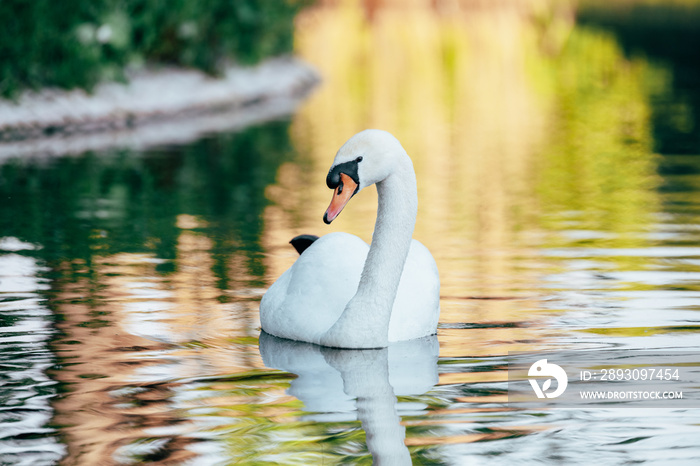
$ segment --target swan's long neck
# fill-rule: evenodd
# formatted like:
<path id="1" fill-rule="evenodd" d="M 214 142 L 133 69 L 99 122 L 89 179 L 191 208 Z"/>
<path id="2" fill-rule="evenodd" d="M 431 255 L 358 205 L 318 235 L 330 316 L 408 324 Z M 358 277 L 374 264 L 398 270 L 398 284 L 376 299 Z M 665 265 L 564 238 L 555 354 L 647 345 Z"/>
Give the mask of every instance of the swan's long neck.
<path id="1" fill-rule="evenodd" d="M 411 160 L 404 152 L 398 159 L 393 171 L 388 177 L 377 183 L 378 197 L 378 211 L 372 243 L 363 270 L 357 292 L 347 305 L 339 319 L 321 339 L 321 344 L 328 346 L 350 348 L 375 348 L 387 346 L 389 325 L 392 309 L 407 256 L 410 248 L 417 212 L 417 191 L 415 174 Z"/>
<path id="2" fill-rule="evenodd" d="M 377 309 L 382 309 L 382 314 L 387 326 L 405 262 L 409 251 L 417 213 L 417 194 L 415 174 L 410 159 L 406 156 L 401 159 L 401 163 L 391 175 L 377 184 L 378 198 L 378 211 L 371 246 L 363 270 L 357 293 L 353 299 L 373 302 Z"/>

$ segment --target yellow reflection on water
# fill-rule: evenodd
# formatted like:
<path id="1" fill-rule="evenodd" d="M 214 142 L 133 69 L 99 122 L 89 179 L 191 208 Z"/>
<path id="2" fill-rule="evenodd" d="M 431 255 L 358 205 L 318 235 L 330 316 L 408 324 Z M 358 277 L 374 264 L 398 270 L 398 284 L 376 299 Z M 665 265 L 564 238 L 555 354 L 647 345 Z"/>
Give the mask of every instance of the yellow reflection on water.
<path id="1" fill-rule="evenodd" d="M 329 229 L 319 222 L 330 196 L 322 182 L 336 150 L 350 135 L 369 126 L 388 130 L 398 137 L 414 161 L 419 185 L 419 215 L 414 236 L 429 247 L 438 261 L 445 296 L 462 298 L 525 295 L 533 278 L 526 272 L 513 270 L 512 256 L 525 257 L 533 253 L 516 235 L 521 223 L 534 215 L 535 200 L 531 170 L 533 153 L 545 135 L 546 107 L 529 83 L 528 59 L 538 46 L 532 27 L 519 8 L 479 9 L 463 14 L 435 10 L 428 2 L 416 2 L 410 7 L 376 9 L 370 22 L 357 3 L 345 2 L 341 6 L 315 8 L 299 18 L 297 33 L 298 52 L 320 69 L 325 84 L 295 118 L 292 132 L 301 157 L 310 167 L 300 182 L 309 186 L 295 209 L 296 222 L 284 221 L 278 206 L 270 209 L 267 228 L 279 232 L 279 225 L 294 225 L 273 236 L 282 239 L 301 232 L 322 234 L 338 230 L 350 231 L 369 242 L 376 208 L 376 192 L 361 193 Z M 450 322 L 465 322 L 464 304 L 443 303 L 443 320 Z M 488 321 L 510 320 L 508 306 L 488 304 L 488 314 L 476 318 Z M 280 197 L 272 196 L 274 202 L 299 187 L 285 184 L 286 178 L 280 177 Z M 289 257 L 279 267 L 274 259 L 269 270 L 273 277 L 289 265 Z"/>
<path id="2" fill-rule="evenodd" d="M 544 244 L 556 246 L 564 222 L 583 219 L 575 228 L 603 231 L 606 247 L 623 247 L 648 241 L 638 232 L 648 230 L 658 206 L 656 160 L 651 148 L 648 78 L 659 74 L 648 62 L 627 60 L 611 35 L 574 26 L 573 6 L 566 2 L 500 2 L 488 6 L 467 2 L 410 2 L 397 6 L 390 2 L 372 2 L 368 10 L 357 0 L 312 7 L 298 18 L 296 40 L 298 54 L 319 68 L 324 84 L 295 117 L 291 132 L 300 157 L 280 170 L 277 183 L 266 192 L 272 204 L 265 212 L 268 283 L 274 281 L 297 257 L 287 243 L 296 234 L 348 231 L 369 242 L 376 210 L 376 191 L 370 188 L 358 195 L 329 228 L 320 221 L 331 196 L 323 181 L 336 151 L 349 136 L 370 126 L 395 133 L 414 161 L 419 185 L 419 214 L 414 235 L 434 253 L 442 277 L 442 324 L 524 322 L 528 324 L 498 329 L 509 336 L 495 341 L 484 329 L 445 329 L 440 336 L 443 355 L 502 354 L 509 351 L 535 350 L 553 341 L 539 326 L 538 300 L 545 294 L 541 277 L 548 266 L 537 250 Z"/>
<path id="3" fill-rule="evenodd" d="M 535 254 L 519 232 L 538 214 L 533 159 L 546 134 L 549 103 L 531 82 L 532 67 L 549 65 L 532 61 L 541 59 L 537 31 L 520 8 L 482 8 L 466 12 L 432 8 L 430 2 L 417 2 L 397 8 L 379 6 L 369 18 L 356 2 L 343 2 L 339 6 L 314 8 L 297 19 L 297 52 L 319 68 L 325 82 L 295 118 L 291 132 L 305 169 L 290 177 L 288 167 L 281 170 L 277 185 L 268 192 L 273 204 L 266 212 L 266 245 L 272 253 L 267 266 L 270 283 L 296 259 L 292 251 L 279 249 L 294 235 L 302 233 L 322 234 L 340 230 L 356 234 L 369 243 L 376 210 L 376 190 L 364 190 L 329 228 L 319 221 L 331 196 L 323 180 L 336 151 L 349 136 L 367 127 L 383 128 L 397 136 L 413 159 L 419 184 L 419 214 L 414 237 L 426 244 L 436 257 L 441 275 L 443 300 L 441 321 L 450 323 L 473 322 L 509 322 L 522 320 L 517 302 L 468 301 L 472 298 L 532 298 L 536 277 L 514 262 Z M 470 331 L 470 339 L 463 330 L 461 341 L 442 334 L 443 353 L 466 355 L 487 352 L 474 342 L 482 332 Z M 536 341 L 531 329 L 518 330 L 530 335 L 523 340 Z"/>

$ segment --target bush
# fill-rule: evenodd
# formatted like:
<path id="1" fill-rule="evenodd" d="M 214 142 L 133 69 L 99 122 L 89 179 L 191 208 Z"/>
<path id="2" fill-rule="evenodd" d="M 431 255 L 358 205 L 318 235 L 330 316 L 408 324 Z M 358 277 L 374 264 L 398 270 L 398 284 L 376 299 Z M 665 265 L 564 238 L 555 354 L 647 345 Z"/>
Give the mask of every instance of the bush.
<path id="1" fill-rule="evenodd" d="M 4 23 L 0 31 L 0 95 L 7 97 L 15 95 L 21 88 L 54 85 L 66 88 L 81 87 L 89 90 L 101 79 L 124 79 L 124 67 L 131 63 L 154 62 L 194 67 L 215 75 L 228 63 L 252 64 L 267 56 L 290 52 L 293 45 L 293 19 L 297 12 L 312 0 L 7 0 L 1 0 L 0 15 Z"/>

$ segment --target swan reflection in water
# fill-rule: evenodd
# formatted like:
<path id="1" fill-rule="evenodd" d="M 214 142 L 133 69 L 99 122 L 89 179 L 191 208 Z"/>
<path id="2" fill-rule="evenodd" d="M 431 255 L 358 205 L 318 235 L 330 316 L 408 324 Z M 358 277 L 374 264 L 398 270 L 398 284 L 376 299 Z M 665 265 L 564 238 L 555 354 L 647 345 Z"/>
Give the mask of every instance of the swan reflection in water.
<path id="1" fill-rule="evenodd" d="M 400 423 L 401 403 L 397 403 L 397 396 L 410 396 L 421 395 L 432 389 L 438 381 L 437 363 L 439 346 L 436 336 L 393 343 L 389 347 L 379 349 L 347 350 L 322 347 L 317 345 L 278 338 L 262 332 L 260 338 L 260 350 L 264 363 L 267 367 L 286 371 L 299 376 L 291 382 L 288 393 L 303 402 L 306 410 L 312 413 L 307 419 L 328 422 L 359 420 L 366 433 L 367 446 L 376 465 L 411 465 L 411 458 L 405 443 L 405 429 Z"/>

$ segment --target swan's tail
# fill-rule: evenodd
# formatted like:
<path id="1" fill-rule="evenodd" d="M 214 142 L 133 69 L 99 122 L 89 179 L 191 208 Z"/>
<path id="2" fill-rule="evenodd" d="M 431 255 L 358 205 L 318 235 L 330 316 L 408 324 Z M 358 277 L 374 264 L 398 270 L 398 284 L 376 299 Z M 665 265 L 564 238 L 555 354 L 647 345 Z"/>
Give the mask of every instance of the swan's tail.
<path id="1" fill-rule="evenodd" d="M 289 242 L 296 250 L 300 255 L 320 237 L 313 235 L 304 234 L 295 237 Z"/>

